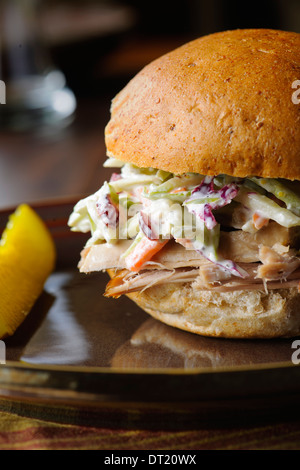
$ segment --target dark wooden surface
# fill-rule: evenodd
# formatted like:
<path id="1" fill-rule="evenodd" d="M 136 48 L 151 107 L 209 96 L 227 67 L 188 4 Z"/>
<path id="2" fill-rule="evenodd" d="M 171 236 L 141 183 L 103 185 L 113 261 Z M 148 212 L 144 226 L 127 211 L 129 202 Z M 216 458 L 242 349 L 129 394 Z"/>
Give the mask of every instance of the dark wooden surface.
<path id="1" fill-rule="evenodd" d="M 75 198 L 92 192 L 98 189 L 109 172 L 101 167 L 106 157 L 104 139 L 104 127 L 109 118 L 110 96 L 105 97 L 79 99 L 75 119 L 70 126 L 57 132 L 46 135 L 44 131 L 35 128 L 35 132 L 26 134 L 0 133 L 0 208 L 12 207 L 22 202 L 33 203 L 39 201 L 58 199 L 74 196 Z"/>

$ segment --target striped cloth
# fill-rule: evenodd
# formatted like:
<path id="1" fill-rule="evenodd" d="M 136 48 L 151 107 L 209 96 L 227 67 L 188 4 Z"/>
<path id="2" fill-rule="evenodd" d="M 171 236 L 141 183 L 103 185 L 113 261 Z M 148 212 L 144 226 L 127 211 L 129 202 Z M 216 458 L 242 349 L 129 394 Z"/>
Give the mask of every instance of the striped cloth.
<path id="1" fill-rule="evenodd" d="M 65 407 L 41 407 L 37 406 L 25 408 L 23 403 L 13 404 L 0 400 L 0 450 L 94 450 L 167 450 L 171 451 L 186 450 L 199 450 L 206 449 L 210 450 L 269 449 L 287 449 L 300 450 L 300 420 L 293 420 L 281 419 L 275 422 L 260 420 L 259 424 L 248 423 L 230 425 L 230 421 L 213 422 L 209 425 L 198 417 L 197 421 L 189 420 L 173 425 L 174 429 L 163 429 L 169 427 L 164 419 L 170 420 L 170 416 L 165 416 L 160 413 L 160 422 L 152 422 L 148 430 L 146 425 L 150 415 L 148 411 L 140 412 L 124 410 L 111 415 L 109 409 L 100 413 L 88 410 L 79 410 Z M 45 414 L 48 419 L 41 419 L 30 415 L 30 409 L 35 409 L 35 413 L 39 415 Z M 139 414 L 139 423 L 145 422 L 144 426 L 136 427 L 137 417 L 135 413 Z M 27 412 L 27 416 L 20 416 L 21 411 Z"/>

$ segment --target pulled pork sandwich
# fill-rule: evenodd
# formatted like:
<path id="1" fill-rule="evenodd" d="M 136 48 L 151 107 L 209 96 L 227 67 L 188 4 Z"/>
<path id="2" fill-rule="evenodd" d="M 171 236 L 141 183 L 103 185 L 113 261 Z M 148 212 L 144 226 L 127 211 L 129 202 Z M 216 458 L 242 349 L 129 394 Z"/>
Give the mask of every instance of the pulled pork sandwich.
<path id="1" fill-rule="evenodd" d="M 106 297 L 118 297 L 125 293 L 149 314 L 167 324 L 202 335 L 235 338 L 267 338 L 298 335 L 300 331 L 300 255 L 300 106 L 292 103 L 293 83 L 300 78 L 300 34 L 273 30 L 255 29 L 222 32 L 206 36 L 188 43 L 151 63 L 135 76 L 113 100 L 110 120 L 105 131 L 108 159 L 104 166 L 118 168 L 96 193 L 78 202 L 68 222 L 74 231 L 91 232 L 91 237 L 81 254 L 80 271 L 85 273 L 107 270 L 111 277 L 105 292 Z"/>

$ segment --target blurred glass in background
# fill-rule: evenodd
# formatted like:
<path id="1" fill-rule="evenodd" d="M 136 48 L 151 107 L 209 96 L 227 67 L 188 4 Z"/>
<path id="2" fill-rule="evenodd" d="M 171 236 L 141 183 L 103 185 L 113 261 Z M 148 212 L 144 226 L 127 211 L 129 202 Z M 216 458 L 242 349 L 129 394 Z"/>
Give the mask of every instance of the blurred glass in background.
<path id="1" fill-rule="evenodd" d="M 38 4 L 37 0 L 0 0 L 0 76 L 6 87 L 6 101 L 5 106 L 1 108 L 0 119 L 0 129 L 21 130 L 26 130 L 44 126 L 63 125 L 68 123 L 76 107 L 75 95 L 66 86 L 64 74 L 60 71 L 54 68 L 42 43 L 37 16 L 37 10 Z"/>

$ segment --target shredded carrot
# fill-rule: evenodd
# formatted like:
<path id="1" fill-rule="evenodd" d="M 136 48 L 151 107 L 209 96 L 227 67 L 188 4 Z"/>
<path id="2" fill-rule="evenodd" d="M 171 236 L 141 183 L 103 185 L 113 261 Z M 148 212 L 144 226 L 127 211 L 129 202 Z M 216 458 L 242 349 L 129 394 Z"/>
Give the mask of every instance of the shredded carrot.
<path id="1" fill-rule="evenodd" d="M 172 194 L 183 192 L 187 190 L 187 188 L 185 187 L 180 187 L 182 188 L 178 188 L 171 191 Z"/>
<path id="2" fill-rule="evenodd" d="M 256 229 L 260 229 L 264 226 L 268 224 L 269 220 L 268 218 L 263 217 L 257 213 L 254 213 L 252 217 L 253 223 Z"/>
<path id="3" fill-rule="evenodd" d="M 146 237 L 144 237 L 135 247 L 132 252 L 128 254 L 128 255 L 125 259 L 127 268 L 132 271 L 137 272 L 141 269 L 143 265 L 153 257 L 156 253 L 162 249 L 169 240 L 165 240 L 161 241 L 157 240 L 151 240 Z"/>

